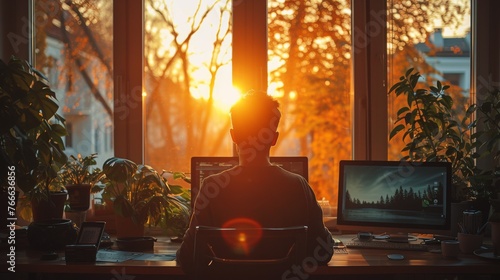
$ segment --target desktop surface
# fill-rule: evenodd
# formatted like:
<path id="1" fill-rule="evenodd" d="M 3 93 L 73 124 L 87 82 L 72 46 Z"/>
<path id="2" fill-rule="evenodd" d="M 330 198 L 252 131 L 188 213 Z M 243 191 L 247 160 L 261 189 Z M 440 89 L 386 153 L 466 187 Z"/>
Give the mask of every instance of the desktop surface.
<path id="1" fill-rule="evenodd" d="M 443 257 L 439 251 L 405 251 L 385 249 L 360 249 L 348 248 L 344 250 L 337 250 L 327 266 L 316 266 L 308 271 L 309 279 L 331 279 L 331 277 L 353 277 L 353 279 L 372 279 L 376 278 L 385 279 L 390 279 L 389 275 L 417 275 L 422 278 L 426 275 L 486 275 L 487 279 L 497 279 L 500 274 L 500 261 L 487 259 L 471 254 L 460 254 L 457 258 L 451 259 Z M 110 279 L 118 275 L 134 277 L 134 280 L 145 279 L 187 279 L 176 261 L 128 260 L 121 262 L 98 262 L 94 264 L 75 264 L 67 265 L 64 260 L 64 253 L 59 251 L 57 260 L 45 261 L 40 259 L 42 252 L 25 249 L 21 249 L 16 252 L 16 270 L 19 274 L 26 273 L 42 279 L 68 279 L 68 274 L 72 274 L 71 279 Z M 173 254 L 181 244 L 173 243 L 166 237 L 159 237 L 154 247 L 154 254 Z M 344 235 L 334 235 L 334 237 L 345 244 L 357 237 L 354 233 Z M 392 260 L 388 258 L 388 254 L 399 254 L 405 257 L 401 260 Z M 6 256 L 2 254 L 0 267 L 4 273 L 6 264 L 4 260 Z M 310 259 L 305 265 L 313 264 Z M 13 279 L 25 279 L 17 277 Z M 484 244 L 489 244 L 487 240 Z"/>

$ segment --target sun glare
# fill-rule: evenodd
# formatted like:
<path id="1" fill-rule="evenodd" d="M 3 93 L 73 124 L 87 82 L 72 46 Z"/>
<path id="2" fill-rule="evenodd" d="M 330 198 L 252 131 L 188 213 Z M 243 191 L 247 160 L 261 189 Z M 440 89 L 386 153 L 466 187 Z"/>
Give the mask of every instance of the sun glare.
<path id="1" fill-rule="evenodd" d="M 241 92 L 236 88 L 230 85 L 225 88 L 221 88 L 221 89 L 218 95 L 217 91 L 214 95 L 215 99 L 215 105 L 219 108 L 224 111 L 229 111 L 229 110 L 233 104 L 234 104 L 238 101 L 241 96 Z"/>
<path id="2" fill-rule="evenodd" d="M 216 108 L 224 112 L 228 112 L 230 108 L 241 96 L 241 92 L 237 88 L 233 87 L 232 82 L 231 66 L 227 66 L 221 68 L 218 73 L 215 81 L 213 93 L 213 103 Z M 208 100 L 210 96 L 210 90 L 209 86 L 205 83 L 199 83 L 191 89 L 191 93 L 194 98 Z M 203 77 L 198 77 L 197 80 L 203 80 Z"/>
<path id="3" fill-rule="evenodd" d="M 236 88 L 232 86 L 230 82 L 228 83 L 222 83 L 214 87 L 213 99 L 213 103 L 216 108 L 222 111 L 228 112 L 232 105 L 238 101 L 241 96 L 241 92 Z M 197 87 L 192 89 L 191 93 L 194 98 L 208 100 L 209 98 L 209 87 L 204 85 L 198 85 Z"/>
<path id="4" fill-rule="evenodd" d="M 221 36 L 225 31 L 230 23 L 230 2 L 213 0 L 185 1 L 175 1 L 169 0 L 166 5 L 171 11 L 172 21 L 175 26 L 176 32 L 178 36 L 175 40 L 182 43 L 189 35 L 189 43 L 186 52 L 189 57 L 189 75 L 191 76 L 190 89 L 191 96 L 196 99 L 203 100 L 209 100 L 211 91 L 210 85 L 212 77 L 211 71 L 216 67 L 218 68 L 213 86 L 212 97 L 214 107 L 221 111 L 229 111 L 230 107 L 240 98 L 240 92 L 232 86 L 232 69 L 230 61 L 231 49 L 231 35 L 223 41 L 216 58 L 213 58 L 214 52 L 211 46 L 218 36 L 217 40 L 221 40 Z M 173 39 L 174 39 L 169 30 L 164 30 L 165 34 L 161 34 L 163 42 L 161 46 L 170 46 Z M 202 12 L 213 4 L 217 5 L 209 13 L 205 15 L 201 12 L 194 14 L 192 12 L 199 8 Z M 191 34 L 192 28 L 203 21 L 198 31 Z M 217 66 L 210 64 L 217 60 Z M 219 26 L 220 20 L 224 23 Z M 219 30 L 222 34 L 217 34 Z M 167 51 L 167 49 L 162 49 L 162 51 Z M 188 24 L 185 23 L 187 18 Z"/>

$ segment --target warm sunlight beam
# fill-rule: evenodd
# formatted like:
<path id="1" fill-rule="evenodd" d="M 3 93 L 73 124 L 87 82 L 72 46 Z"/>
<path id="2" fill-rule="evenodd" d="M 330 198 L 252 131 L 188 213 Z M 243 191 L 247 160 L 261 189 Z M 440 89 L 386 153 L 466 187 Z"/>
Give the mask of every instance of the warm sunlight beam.
<path id="1" fill-rule="evenodd" d="M 213 103 L 215 107 L 224 112 L 228 112 L 231 106 L 241 97 L 241 93 L 239 89 L 232 86 L 232 81 L 231 66 L 225 66 L 221 67 L 217 75 L 215 82 L 213 94 Z M 192 88 L 191 92 L 193 97 L 197 99 L 203 99 L 208 100 L 210 96 L 210 89 L 208 85 L 204 84 L 198 84 Z M 202 77 L 197 79 L 203 79 Z"/>

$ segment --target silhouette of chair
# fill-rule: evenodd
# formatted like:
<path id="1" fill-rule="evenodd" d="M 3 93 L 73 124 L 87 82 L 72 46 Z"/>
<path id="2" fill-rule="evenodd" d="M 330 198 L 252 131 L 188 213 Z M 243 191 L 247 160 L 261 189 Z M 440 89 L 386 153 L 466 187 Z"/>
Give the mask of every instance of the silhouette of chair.
<path id="1" fill-rule="evenodd" d="M 307 226 L 302 226 L 278 228 L 224 228 L 201 226 L 196 227 L 194 258 L 195 265 L 194 272 L 194 279 L 281 279 L 281 275 L 295 264 L 300 265 L 306 256 L 306 248 Z"/>

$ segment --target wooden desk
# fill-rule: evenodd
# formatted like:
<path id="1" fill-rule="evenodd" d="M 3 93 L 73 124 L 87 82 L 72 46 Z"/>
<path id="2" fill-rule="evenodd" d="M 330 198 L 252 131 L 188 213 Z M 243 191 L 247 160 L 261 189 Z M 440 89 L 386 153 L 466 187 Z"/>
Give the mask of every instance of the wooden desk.
<path id="1" fill-rule="evenodd" d="M 373 249 L 348 249 L 348 254 L 335 254 L 327 266 L 315 267 L 313 260 L 305 260 L 304 265 L 300 270 L 291 271 L 285 279 L 360 279 L 364 278 L 375 279 L 444 279 L 450 276 L 468 276 L 472 279 L 478 279 L 479 275 L 485 275 L 484 279 L 499 279 L 500 273 L 500 261 L 484 259 L 473 255 L 460 255 L 455 259 L 446 259 L 441 254 L 428 252 L 400 251 L 393 251 Z M 103 279 L 131 280 L 150 279 L 185 279 L 183 272 L 175 261 L 139 261 L 131 260 L 119 263 L 73 264 L 67 265 L 62 258 L 64 254 L 60 252 L 58 260 L 50 261 L 44 261 L 40 260 L 41 253 L 29 250 L 16 252 L 16 277 L 6 279 L 26 279 L 31 277 L 37 279 L 90 279 L 94 280 Z M 159 238 L 155 245 L 155 253 L 170 253 L 176 250 L 180 244 L 171 243 L 165 238 Z M 388 259 L 386 254 L 395 252 L 405 255 L 405 259 L 398 261 Z M 6 255 L 2 254 L 1 272 L 6 271 L 5 259 Z M 343 241 L 351 240 L 352 236 L 335 236 Z M 12 277 L 13 273 L 2 274 L 2 280 L 5 276 Z"/>

